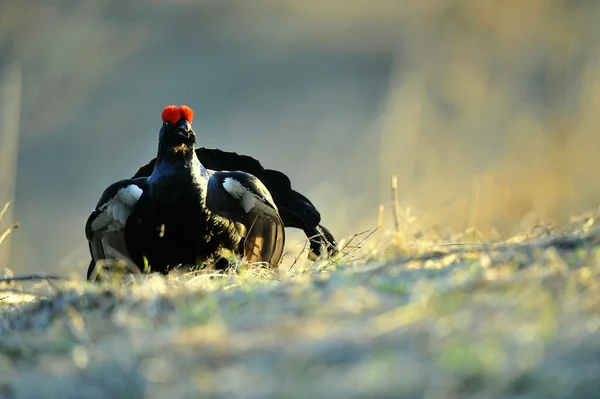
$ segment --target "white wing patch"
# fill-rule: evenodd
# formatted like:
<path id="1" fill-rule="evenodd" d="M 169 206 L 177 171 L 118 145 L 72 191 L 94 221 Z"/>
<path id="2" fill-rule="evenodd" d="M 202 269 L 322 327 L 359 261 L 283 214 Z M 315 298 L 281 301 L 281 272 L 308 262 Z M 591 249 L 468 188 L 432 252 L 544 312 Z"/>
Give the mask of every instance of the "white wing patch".
<path id="1" fill-rule="evenodd" d="M 252 193 L 238 181 L 233 178 L 228 177 L 223 180 L 223 187 L 230 195 L 236 199 L 240 200 L 245 212 L 249 212 L 256 204 L 256 199 Z"/>
<path id="2" fill-rule="evenodd" d="M 114 231 L 123 229 L 128 218 L 131 213 L 133 208 L 138 201 L 144 191 L 136 185 L 129 185 L 119 190 L 116 195 L 98 209 L 103 211 L 98 215 L 91 225 L 92 230 L 97 231 L 105 228 L 109 231 Z"/>

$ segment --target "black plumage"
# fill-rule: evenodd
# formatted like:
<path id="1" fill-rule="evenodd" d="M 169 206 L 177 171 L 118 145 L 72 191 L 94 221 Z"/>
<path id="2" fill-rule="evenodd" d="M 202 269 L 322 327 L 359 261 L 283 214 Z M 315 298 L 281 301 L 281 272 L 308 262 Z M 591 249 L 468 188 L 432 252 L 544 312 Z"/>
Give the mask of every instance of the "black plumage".
<path id="1" fill-rule="evenodd" d="M 246 172 L 258 178 L 270 192 L 285 227 L 297 228 L 303 230 L 310 242 L 311 257 L 316 258 L 322 255 L 322 248 L 324 247 L 327 255 L 332 255 L 338 252 L 337 243 L 330 231 L 321 224 L 321 216 L 319 212 L 309 199 L 293 189 L 289 177 L 280 171 L 264 168 L 258 160 L 249 156 L 213 148 L 199 147 L 194 150 L 198 158 L 203 165 L 210 170 L 223 171 L 233 170 Z M 152 172 L 156 162 L 156 158 L 151 160 L 148 164 L 144 165 L 134 174 L 133 178 L 149 176 Z"/>
<path id="2" fill-rule="evenodd" d="M 164 273 L 179 265 L 195 265 L 201 263 L 217 263 L 222 266 L 222 250 L 227 249 L 238 254 L 245 254 L 244 259 L 268 263 L 276 267 L 280 260 L 285 237 L 281 234 L 283 226 L 276 207 L 267 189 L 259 180 L 241 172 L 217 173 L 208 170 L 200 163 L 194 150 L 195 134 L 191 127 L 192 111 L 187 107 L 168 106 L 163 112 L 163 124 L 160 131 L 157 155 L 153 169 L 147 176 L 123 180 L 113 184 L 106 189 L 88 219 L 85 229 L 92 257 L 87 279 L 94 280 L 101 264 L 97 262 L 121 259 L 134 265 L 139 270 L 143 270 L 147 259 L 152 271 Z M 222 183 L 227 178 L 235 180 L 239 199 L 234 197 Z M 244 202 L 262 206 L 244 207 Z M 252 223 L 259 225 L 260 230 L 252 230 Z M 253 250 L 260 244 L 258 252 Z"/>

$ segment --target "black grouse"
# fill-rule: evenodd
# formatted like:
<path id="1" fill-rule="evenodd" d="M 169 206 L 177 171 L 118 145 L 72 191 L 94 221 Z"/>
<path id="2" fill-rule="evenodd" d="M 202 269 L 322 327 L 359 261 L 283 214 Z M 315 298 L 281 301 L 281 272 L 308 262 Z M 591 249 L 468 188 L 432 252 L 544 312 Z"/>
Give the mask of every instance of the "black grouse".
<path id="1" fill-rule="evenodd" d="M 330 231 L 321 224 L 321 215 L 309 199 L 292 189 L 290 178 L 280 171 L 264 168 L 259 161 L 249 156 L 236 153 L 223 151 L 215 148 L 197 147 L 195 152 L 202 165 L 211 170 L 234 170 L 246 172 L 259 179 L 271 194 L 274 202 L 285 227 L 297 228 L 303 230 L 310 242 L 310 255 L 314 260 L 322 255 L 322 248 L 324 247 L 328 256 L 338 253 L 337 243 Z M 132 178 L 147 177 L 153 173 L 157 159 L 156 158 L 140 168 Z"/>
<path id="2" fill-rule="evenodd" d="M 92 259 L 87 275 L 89 280 L 95 280 L 99 272 L 112 260 L 122 260 L 142 271 L 148 263 L 152 271 L 165 273 L 176 266 L 215 262 L 223 266 L 222 249 L 243 255 L 244 260 L 251 262 L 263 262 L 277 268 L 282 256 L 285 239 L 284 225 L 271 194 L 259 179 L 243 171 L 210 171 L 199 161 L 194 148 L 196 137 L 192 128 L 193 112 L 188 106 L 168 106 L 163 110 L 157 155 L 151 173 L 143 177 L 136 177 L 116 182 L 106 189 L 88 219 L 85 228 Z"/>

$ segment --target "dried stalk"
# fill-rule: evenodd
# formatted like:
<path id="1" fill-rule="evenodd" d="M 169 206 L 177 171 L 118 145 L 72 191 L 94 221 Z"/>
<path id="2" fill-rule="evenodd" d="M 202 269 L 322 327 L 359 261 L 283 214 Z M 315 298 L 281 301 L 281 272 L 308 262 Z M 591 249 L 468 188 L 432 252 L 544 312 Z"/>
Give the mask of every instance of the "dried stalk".
<path id="1" fill-rule="evenodd" d="M 397 232 L 400 233 L 400 213 L 398 195 L 398 185 L 397 176 L 393 174 L 392 179 L 391 187 L 392 191 L 392 196 L 393 210 L 395 227 Z"/>
<path id="2" fill-rule="evenodd" d="M 0 244 L 2 244 L 2 243 L 12 232 L 13 231 L 19 228 L 19 223 L 15 223 L 4 231 L 0 237 Z"/>
<path id="3" fill-rule="evenodd" d="M 384 205 L 380 205 L 379 207 L 378 220 L 378 227 L 382 227 L 383 225 L 383 219 L 385 210 L 385 206 Z"/>

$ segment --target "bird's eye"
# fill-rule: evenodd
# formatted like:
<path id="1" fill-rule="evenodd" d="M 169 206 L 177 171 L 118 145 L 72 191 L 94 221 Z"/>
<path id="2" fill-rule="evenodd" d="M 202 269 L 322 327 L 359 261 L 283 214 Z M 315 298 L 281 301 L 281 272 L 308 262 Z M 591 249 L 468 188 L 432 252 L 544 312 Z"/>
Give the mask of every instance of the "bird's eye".
<path id="1" fill-rule="evenodd" d="M 165 125 L 167 128 L 171 126 L 173 124 L 171 122 L 167 121 L 165 121 Z"/>

